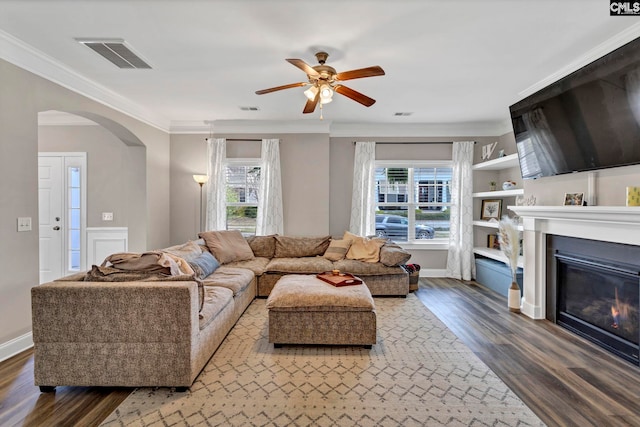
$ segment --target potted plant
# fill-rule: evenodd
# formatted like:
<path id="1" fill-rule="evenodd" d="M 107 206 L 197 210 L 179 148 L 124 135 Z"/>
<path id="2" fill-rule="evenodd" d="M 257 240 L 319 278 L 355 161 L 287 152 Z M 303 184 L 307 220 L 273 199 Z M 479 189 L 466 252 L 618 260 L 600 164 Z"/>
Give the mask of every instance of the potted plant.
<path id="1" fill-rule="evenodd" d="M 495 181 L 490 181 L 490 191 L 495 191 L 497 187 L 497 182 Z"/>

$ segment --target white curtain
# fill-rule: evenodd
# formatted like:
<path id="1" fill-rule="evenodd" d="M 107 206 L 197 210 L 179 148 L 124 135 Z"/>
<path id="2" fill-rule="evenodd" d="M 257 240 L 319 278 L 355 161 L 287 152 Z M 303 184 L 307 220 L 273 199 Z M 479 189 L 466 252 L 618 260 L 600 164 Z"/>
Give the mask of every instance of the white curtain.
<path id="1" fill-rule="evenodd" d="M 475 267 L 473 251 L 473 200 L 472 196 L 473 182 L 472 165 L 473 161 L 474 141 L 453 142 L 453 169 L 451 187 L 451 194 L 452 204 L 450 218 L 450 232 L 446 276 L 464 280 L 471 280 L 475 275 Z"/>
<path id="2" fill-rule="evenodd" d="M 261 151 L 261 172 L 257 216 L 256 235 L 283 234 L 283 208 L 281 178 L 281 171 L 278 139 L 263 139 Z"/>
<path id="3" fill-rule="evenodd" d="M 357 142 L 355 148 L 351 214 L 349 231 L 357 235 L 364 236 L 369 236 L 375 234 L 375 214 L 374 210 L 375 204 L 375 142 Z"/>
<path id="4" fill-rule="evenodd" d="M 226 169 L 226 139 L 222 138 L 207 138 L 208 173 L 209 179 L 207 185 L 206 224 L 205 230 L 226 230 L 226 183 L 225 179 Z"/>

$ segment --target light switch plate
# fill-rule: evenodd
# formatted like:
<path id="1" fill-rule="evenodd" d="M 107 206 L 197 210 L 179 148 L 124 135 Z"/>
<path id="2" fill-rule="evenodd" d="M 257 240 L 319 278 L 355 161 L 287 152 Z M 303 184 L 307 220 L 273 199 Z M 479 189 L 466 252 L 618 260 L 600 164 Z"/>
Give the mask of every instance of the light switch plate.
<path id="1" fill-rule="evenodd" d="M 102 215 L 102 220 L 105 221 L 113 221 L 113 213 L 111 212 L 103 212 Z"/>
<path id="2" fill-rule="evenodd" d="M 24 232 L 31 231 L 32 229 L 32 218 L 30 217 L 18 217 L 17 222 L 17 231 L 20 232 Z"/>

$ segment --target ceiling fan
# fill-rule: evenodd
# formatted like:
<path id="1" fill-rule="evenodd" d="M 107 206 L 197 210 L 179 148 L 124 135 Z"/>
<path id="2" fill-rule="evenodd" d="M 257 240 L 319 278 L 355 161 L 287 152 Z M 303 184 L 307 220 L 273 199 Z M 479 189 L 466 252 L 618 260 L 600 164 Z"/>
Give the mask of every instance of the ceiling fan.
<path id="1" fill-rule="evenodd" d="M 306 86 L 310 86 L 304 93 L 308 100 L 303 110 L 305 114 L 313 112 L 319 102 L 321 109 L 323 104 L 331 102 L 333 93 L 336 92 L 349 98 L 367 107 L 369 107 L 375 103 L 375 100 L 340 83 L 341 81 L 385 75 L 384 71 L 380 66 L 375 66 L 338 73 L 334 68 L 325 64 L 329 55 L 325 52 L 317 52 L 315 55 L 320 65 L 311 66 L 301 59 L 286 59 L 286 61 L 299 68 L 307 74 L 308 82 L 299 82 L 257 91 L 255 93 L 260 95 L 286 89 Z"/>

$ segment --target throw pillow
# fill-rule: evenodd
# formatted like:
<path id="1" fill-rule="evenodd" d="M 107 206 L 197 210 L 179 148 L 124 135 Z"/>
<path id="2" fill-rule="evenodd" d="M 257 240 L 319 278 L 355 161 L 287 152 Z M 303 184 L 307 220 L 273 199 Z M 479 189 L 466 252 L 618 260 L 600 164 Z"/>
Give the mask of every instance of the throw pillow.
<path id="1" fill-rule="evenodd" d="M 224 264 L 235 261 L 249 260 L 254 258 L 254 254 L 246 240 L 238 230 L 224 230 L 222 231 L 208 231 L 199 234 L 199 237 L 203 238 L 209 250 L 219 262 L 220 264 Z"/>
<path id="2" fill-rule="evenodd" d="M 351 245 L 351 240 L 338 240 L 332 239 L 328 247 L 323 256 L 327 259 L 333 261 L 339 261 L 344 259 Z"/>
<path id="3" fill-rule="evenodd" d="M 400 266 L 405 264 L 411 258 L 411 254 L 406 251 L 401 247 L 394 243 L 388 242 L 380 248 L 380 262 L 385 265 L 390 267 L 395 266 Z"/>
<path id="4" fill-rule="evenodd" d="M 358 236 L 347 231 L 346 231 L 343 237 L 343 239 L 351 241 L 351 245 L 347 253 L 346 258 L 366 262 L 374 263 L 379 261 L 379 257 L 380 249 L 386 241 L 386 239 L 376 238 L 369 238 Z"/>
<path id="5" fill-rule="evenodd" d="M 295 237 L 275 236 L 274 238 L 276 242 L 275 251 L 275 258 L 292 258 L 303 257 L 322 256 L 328 247 L 331 237 L 329 236 L 315 237 Z"/>
<path id="6" fill-rule="evenodd" d="M 247 241 L 253 252 L 254 256 L 258 257 L 273 258 L 275 251 L 275 242 L 274 235 L 270 235 L 268 236 L 253 236 L 247 237 Z"/>
<path id="7" fill-rule="evenodd" d="M 184 259 L 188 261 L 199 256 L 202 252 L 202 249 L 197 242 L 189 241 L 189 242 L 182 244 L 169 247 L 161 250 L 164 252 L 166 252 Z"/>
<path id="8" fill-rule="evenodd" d="M 220 265 L 218 261 L 211 253 L 207 252 L 203 252 L 197 257 L 190 260 L 189 264 L 194 271 L 196 278 L 200 279 L 204 279 L 215 271 Z"/>

